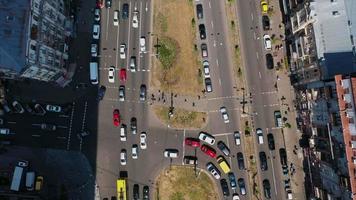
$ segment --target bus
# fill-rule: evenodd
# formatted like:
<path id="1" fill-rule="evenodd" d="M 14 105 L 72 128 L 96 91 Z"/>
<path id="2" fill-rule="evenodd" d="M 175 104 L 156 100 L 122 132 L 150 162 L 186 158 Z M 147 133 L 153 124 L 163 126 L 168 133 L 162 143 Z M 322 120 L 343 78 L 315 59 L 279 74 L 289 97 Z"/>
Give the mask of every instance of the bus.
<path id="1" fill-rule="evenodd" d="M 10 190 L 15 191 L 19 191 L 20 186 L 23 172 L 23 168 L 18 166 L 16 166 L 14 170 L 14 171 L 11 184 Z"/>
<path id="2" fill-rule="evenodd" d="M 126 179 L 124 178 L 119 178 L 117 181 L 117 199 L 120 200 L 127 200 L 127 190 Z"/>

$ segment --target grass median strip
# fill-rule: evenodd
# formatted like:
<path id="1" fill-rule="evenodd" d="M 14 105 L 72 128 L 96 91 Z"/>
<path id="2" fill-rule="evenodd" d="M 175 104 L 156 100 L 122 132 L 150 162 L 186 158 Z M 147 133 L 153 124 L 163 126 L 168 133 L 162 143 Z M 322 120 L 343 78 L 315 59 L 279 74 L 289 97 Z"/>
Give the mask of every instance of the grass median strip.
<path id="1" fill-rule="evenodd" d="M 207 119 L 207 113 L 203 112 L 199 112 L 193 111 L 177 108 L 174 109 L 174 113 L 172 117 L 170 119 L 168 116 L 169 108 L 164 106 L 154 106 L 153 108 L 154 112 L 159 119 L 164 123 L 169 125 L 171 128 L 190 129 L 199 129 L 204 127 L 205 126 L 205 122 Z"/>
<path id="2" fill-rule="evenodd" d="M 198 172 L 200 174 L 196 176 L 193 167 L 172 166 L 171 168 L 163 171 L 158 177 L 156 185 L 157 185 L 156 197 L 156 200 L 164 200 L 168 199 L 173 200 L 198 200 L 202 199 L 207 200 L 214 200 L 218 199 L 218 192 L 216 186 L 212 180 L 207 174 Z M 157 195 L 157 190 L 159 192 Z"/>

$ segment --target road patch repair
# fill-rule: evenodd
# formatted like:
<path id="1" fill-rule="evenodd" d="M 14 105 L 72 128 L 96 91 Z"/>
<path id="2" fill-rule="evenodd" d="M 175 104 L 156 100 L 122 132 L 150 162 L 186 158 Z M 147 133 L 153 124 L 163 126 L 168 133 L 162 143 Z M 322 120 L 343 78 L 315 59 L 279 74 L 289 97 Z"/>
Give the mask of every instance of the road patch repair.
<path id="1" fill-rule="evenodd" d="M 212 179 L 205 173 L 198 172 L 197 176 L 195 173 L 194 168 L 190 167 L 178 166 L 170 166 L 170 167 L 162 171 L 158 177 L 156 181 L 156 189 L 154 195 L 155 199 L 186 200 L 197 199 L 214 200 L 218 199 L 218 190 L 216 185 Z"/>
<path id="2" fill-rule="evenodd" d="M 203 128 L 206 124 L 208 116 L 206 112 L 201 112 L 186 110 L 187 109 L 175 108 L 174 110 L 174 114 L 170 116 L 169 115 L 169 107 L 163 106 L 155 106 L 154 105 L 153 110 L 158 119 L 169 126 L 170 128 L 185 129 L 199 129 Z"/>
<path id="3" fill-rule="evenodd" d="M 201 92 L 203 88 L 200 66 L 200 62 L 198 62 L 198 52 L 195 47 L 197 27 L 192 25 L 192 19 L 194 19 L 194 7 L 191 1 L 187 0 L 156 0 L 154 4 L 153 43 L 153 52 L 156 52 L 156 59 L 153 59 L 153 64 L 151 82 L 151 86 L 155 88 L 164 91 L 172 92 L 177 94 L 194 95 Z"/>

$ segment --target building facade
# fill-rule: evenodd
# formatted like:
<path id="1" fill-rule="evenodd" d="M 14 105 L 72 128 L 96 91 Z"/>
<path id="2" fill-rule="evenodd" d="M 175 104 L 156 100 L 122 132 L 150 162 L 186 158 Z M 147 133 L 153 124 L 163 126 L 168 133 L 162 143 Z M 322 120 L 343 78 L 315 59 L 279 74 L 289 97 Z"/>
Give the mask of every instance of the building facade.
<path id="1" fill-rule="evenodd" d="M 0 1 L 0 15 L 2 19 L 0 22 L 0 37 L 2 41 L 0 48 L 0 69 L 1 77 L 9 79 L 18 79 L 25 78 L 34 79 L 47 82 L 51 82 L 59 80 L 66 76 L 67 71 L 68 49 L 68 38 L 71 33 L 65 30 L 69 20 L 64 14 L 65 8 L 63 0 L 13 0 L 11 1 Z"/>

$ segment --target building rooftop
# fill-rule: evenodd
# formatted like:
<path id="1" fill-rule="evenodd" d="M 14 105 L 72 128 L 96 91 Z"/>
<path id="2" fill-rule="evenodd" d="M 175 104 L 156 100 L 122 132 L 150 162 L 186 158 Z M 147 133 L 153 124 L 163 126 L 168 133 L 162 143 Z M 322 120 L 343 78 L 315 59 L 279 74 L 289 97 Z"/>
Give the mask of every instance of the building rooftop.
<path id="1" fill-rule="evenodd" d="M 30 0 L 0 0 L 0 38 L 1 42 L 0 49 L 0 68 L 7 69 L 19 72 L 25 67 L 26 61 L 27 42 L 29 38 L 29 24 L 30 4 Z"/>

